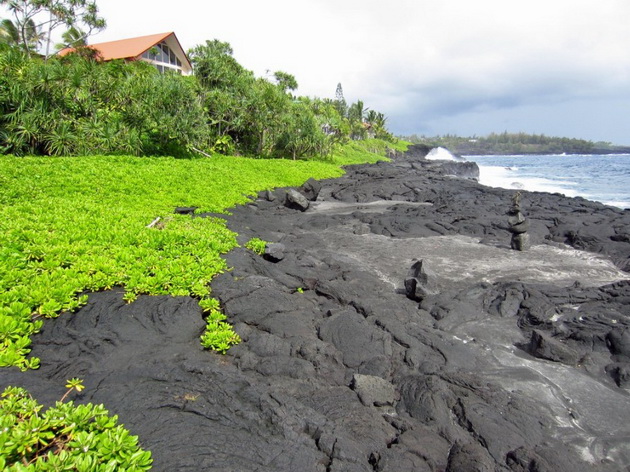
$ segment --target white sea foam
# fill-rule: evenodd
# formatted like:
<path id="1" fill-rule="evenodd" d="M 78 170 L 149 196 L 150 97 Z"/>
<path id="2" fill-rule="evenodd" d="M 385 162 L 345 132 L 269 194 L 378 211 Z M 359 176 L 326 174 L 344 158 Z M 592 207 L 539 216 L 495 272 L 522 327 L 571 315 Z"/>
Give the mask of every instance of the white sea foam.
<path id="1" fill-rule="evenodd" d="M 552 180 L 539 177 L 528 177 L 520 175 L 518 167 L 510 167 L 488 166 L 479 165 L 480 173 L 479 182 L 485 186 L 513 189 L 554 193 L 560 193 L 570 197 L 577 196 L 577 192 L 571 188 L 575 183 L 568 180 Z"/>
<path id="2" fill-rule="evenodd" d="M 607 205 L 614 206 L 623 209 L 630 209 L 630 201 L 620 201 L 614 200 L 612 201 L 604 201 L 603 203 Z"/>
<path id="3" fill-rule="evenodd" d="M 445 148 L 441 147 L 436 147 L 438 148 L 434 148 L 427 154 L 426 159 L 431 160 L 457 160 L 457 158 L 449 151 Z"/>

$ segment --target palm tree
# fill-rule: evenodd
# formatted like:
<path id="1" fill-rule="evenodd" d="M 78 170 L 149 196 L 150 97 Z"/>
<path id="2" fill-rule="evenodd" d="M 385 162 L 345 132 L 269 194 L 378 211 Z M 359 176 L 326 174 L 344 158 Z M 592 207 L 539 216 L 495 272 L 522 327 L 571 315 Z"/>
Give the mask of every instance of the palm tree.
<path id="1" fill-rule="evenodd" d="M 0 21 L 0 43 L 8 44 L 20 48 L 26 52 L 31 53 L 35 53 L 42 42 L 43 36 L 32 19 L 30 19 L 20 27 L 7 18 Z"/>
<path id="2" fill-rule="evenodd" d="M 373 110 L 369 111 L 367 120 L 372 126 L 378 135 L 378 131 L 385 130 L 386 124 L 387 119 L 383 113 L 379 112 L 373 112 Z"/>
<path id="3" fill-rule="evenodd" d="M 368 134 L 364 124 L 364 118 L 367 111 L 362 100 L 357 100 L 357 102 L 350 105 L 348 112 L 348 118 L 350 122 L 351 132 L 351 138 L 357 140 L 366 138 Z"/>
<path id="4" fill-rule="evenodd" d="M 19 44 L 19 34 L 18 30 L 11 20 L 7 19 L 0 20 L 0 43 L 4 44 L 17 45 Z"/>
<path id="5" fill-rule="evenodd" d="M 358 99 L 357 102 L 351 105 L 348 112 L 348 116 L 351 121 L 357 121 L 362 123 L 364 119 L 366 113 L 368 109 L 364 107 L 364 102 Z"/>
<path id="6" fill-rule="evenodd" d="M 83 47 L 87 45 L 87 34 L 79 28 L 74 26 L 72 26 L 62 34 L 62 42 L 55 45 L 55 49 L 58 51 L 68 47 L 75 48 Z"/>

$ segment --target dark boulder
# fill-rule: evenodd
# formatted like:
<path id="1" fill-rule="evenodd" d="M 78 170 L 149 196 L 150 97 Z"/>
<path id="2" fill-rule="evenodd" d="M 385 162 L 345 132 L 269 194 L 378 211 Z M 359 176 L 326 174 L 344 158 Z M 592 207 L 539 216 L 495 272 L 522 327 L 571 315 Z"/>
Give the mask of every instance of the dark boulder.
<path id="1" fill-rule="evenodd" d="M 508 218 L 508 222 L 510 226 L 510 232 L 517 234 L 526 233 L 529 229 L 529 221 L 525 219 L 520 212 L 515 215 L 510 215 Z"/>
<path id="2" fill-rule="evenodd" d="M 263 256 L 266 260 L 273 262 L 279 262 L 285 258 L 285 252 L 286 248 L 284 244 L 280 243 L 270 243 L 266 245 L 265 250 Z"/>
<path id="3" fill-rule="evenodd" d="M 393 406 L 396 399 L 396 390 L 393 384 L 379 377 L 368 375 L 354 374 L 351 387 L 357 394 L 365 406 Z"/>
<path id="4" fill-rule="evenodd" d="M 511 244 L 511 248 L 514 250 L 523 251 L 527 250 L 531 247 L 530 236 L 526 233 L 529 229 L 530 224 L 521 211 L 520 205 L 521 199 L 521 193 L 518 192 L 512 196 L 512 205 L 508 213 L 508 230 L 512 233 Z"/>
<path id="5" fill-rule="evenodd" d="M 626 362 L 621 363 L 617 362 L 607 365 L 605 369 L 608 374 L 615 382 L 619 387 L 624 388 L 630 388 L 630 363 Z"/>
<path id="6" fill-rule="evenodd" d="M 272 202 L 276 200 L 276 196 L 274 192 L 270 190 L 265 190 L 267 191 L 261 192 L 258 197 L 266 200 L 270 202 Z"/>
<path id="7" fill-rule="evenodd" d="M 430 151 L 431 151 L 432 147 L 427 145 L 421 144 L 414 144 L 409 146 L 405 155 L 405 159 L 424 159 Z"/>
<path id="8" fill-rule="evenodd" d="M 494 461 L 485 449 L 478 444 L 470 442 L 465 444 L 457 443 L 452 447 L 449 453 L 448 462 L 446 472 L 495 472 L 495 468 Z"/>
<path id="9" fill-rule="evenodd" d="M 480 176 L 479 166 L 474 162 L 463 162 L 447 161 L 442 164 L 442 172 L 447 175 L 457 176 L 456 177 L 478 181 Z"/>
<path id="10" fill-rule="evenodd" d="M 476 181 L 478 181 L 480 174 L 478 165 L 474 162 L 465 161 L 465 162 L 446 160 L 422 160 L 424 161 L 415 162 L 413 166 L 415 168 L 432 171 L 439 175 L 447 177 L 454 177 Z"/>
<path id="11" fill-rule="evenodd" d="M 529 353 L 536 357 L 566 364 L 573 365 L 577 363 L 579 356 L 577 352 L 560 341 L 538 330 L 533 330 L 528 348 Z"/>
<path id="12" fill-rule="evenodd" d="M 309 201 L 303 194 L 298 191 L 294 189 L 289 189 L 286 193 L 286 206 L 290 208 L 295 209 L 302 211 L 306 211 L 309 207 Z"/>
<path id="13" fill-rule="evenodd" d="M 320 182 L 312 178 L 310 178 L 306 183 L 302 185 L 301 189 L 301 193 L 310 201 L 315 201 L 320 193 L 322 186 Z"/>
<path id="14" fill-rule="evenodd" d="M 611 330 L 606 337 L 606 341 L 612 355 L 616 356 L 620 356 L 630 361 L 630 329 L 624 328 L 616 328 L 618 329 Z"/>
<path id="15" fill-rule="evenodd" d="M 174 211 L 174 213 L 178 214 L 187 215 L 192 215 L 198 207 L 176 207 Z"/>

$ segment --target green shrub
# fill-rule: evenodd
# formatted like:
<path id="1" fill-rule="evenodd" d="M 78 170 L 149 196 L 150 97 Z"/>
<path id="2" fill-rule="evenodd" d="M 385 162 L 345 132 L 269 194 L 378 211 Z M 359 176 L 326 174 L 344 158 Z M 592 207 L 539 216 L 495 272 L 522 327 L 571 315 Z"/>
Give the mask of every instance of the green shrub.
<path id="1" fill-rule="evenodd" d="M 26 54 L 17 49 L 0 45 L 0 152 L 21 155 L 51 155 L 55 156 L 112 154 L 121 155 L 160 155 L 185 156 L 235 152 L 246 156 L 304 159 L 310 158 L 329 159 L 336 145 L 345 142 L 351 137 L 364 139 L 369 135 L 395 141 L 385 127 L 386 117 L 381 113 L 366 109 L 361 100 L 347 108 L 332 100 L 296 96 L 292 93 L 298 86 L 294 76 L 277 70 L 272 78 L 256 78 L 253 72 L 242 67 L 234 58 L 230 44 L 215 40 L 195 47 L 188 53 L 195 67 L 195 76 L 159 73 L 154 66 L 143 61 L 99 61 L 82 54 L 50 57 L 46 60 Z"/>
<path id="2" fill-rule="evenodd" d="M 190 147 L 205 148 L 211 138 L 206 127 L 206 116 L 193 77 L 182 77 L 172 74 L 161 74 L 152 66 L 142 61 L 127 63 L 120 61 L 100 62 L 76 55 L 50 58 L 46 61 L 31 57 L 13 49 L 0 49 L 0 147 L 4 153 L 49 155 L 121 154 L 148 155 L 156 154 L 187 155 Z"/>

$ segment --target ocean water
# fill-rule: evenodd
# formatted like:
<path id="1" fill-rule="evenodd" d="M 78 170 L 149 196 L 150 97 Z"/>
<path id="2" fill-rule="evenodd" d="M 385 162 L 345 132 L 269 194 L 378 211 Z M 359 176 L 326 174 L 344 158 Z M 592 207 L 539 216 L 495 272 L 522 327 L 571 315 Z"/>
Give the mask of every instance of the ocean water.
<path id="1" fill-rule="evenodd" d="M 622 208 L 630 208 L 630 154 L 618 154 L 614 155 L 519 155 L 497 156 L 463 156 L 466 160 L 476 162 L 480 169 L 480 183 L 487 186 L 564 194 L 569 197 L 581 196 L 587 199 Z M 455 159 L 447 150 L 440 148 L 427 158 L 439 159 Z"/>

